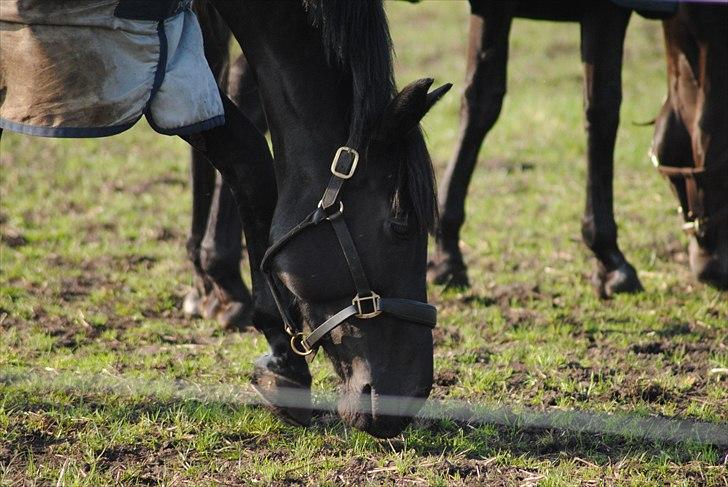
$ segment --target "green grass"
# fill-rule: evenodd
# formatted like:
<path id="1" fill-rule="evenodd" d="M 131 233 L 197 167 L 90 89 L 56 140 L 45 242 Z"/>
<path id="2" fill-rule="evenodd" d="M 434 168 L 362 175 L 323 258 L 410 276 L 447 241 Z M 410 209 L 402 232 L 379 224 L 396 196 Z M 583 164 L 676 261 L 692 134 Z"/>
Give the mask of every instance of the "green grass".
<path id="1" fill-rule="evenodd" d="M 666 90 L 660 25 L 634 18 L 627 38 L 622 117 L 616 156 L 615 203 L 622 249 L 639 271 L 646 292 L 605 302 L 596 299 L 587 281 L 594 263 L 579 238 L 585 175 L 577 25 L 516 21 L 512 33 L 508 93 L 500 121 L 487 138 L 470 192 L 464 239 L 473 288 L 462 292 L 430 288 L 430 298 L 440 307 L 434 397 L 471 399 L 494 406 L 545 410 L 553 408 L 652 415 L 724 423 L 728 421 L 728 381 L 710 369 L 727 367 L 728 302 L 725 295 L 695 282 L 689 274 L 673 196 L 646 158 L 652 128 L 633 125 L 654 118 Z M 186 144 L 140 126 L 109 140 L 49 140 L 5 134 L 2 140 L 0 187 L 3 242 L 0 246 L 0 370 L 30 370 L 244 386 L 249 383 L 253 359 L 266 350 L 265 340 L 257 333 L 224 333 L 214 322 L 185 320 L 180 311 L 181 299 L 191 282 L 191 267 L 185 260 L 184 243 L 190 215 L 189 165 Z M 286 426 L 263 410 L 223 401 L 180 399 L 173 395 L 44 387 L 42 383 L 0 381 L 0 485 L 26 483 L 76 485 L 123 483 L 201 484 L 278 483 L 337 484 L 341 483 L 512 484 L 728 485 L 723 459 L 726 453 L 711 445 L 659 443 L 617 436 L 421 420 L 392 442 L 376 440 L 324 415 L 308 430 Z M 443 170 L 456 139 L 468 13 L 465 2 L 433 1 L 417 5 L 388 3 L 398 57 L 397 68 L 399 85 L 426 75 L 456 86 L 423 123 L 438 172 Z M 320 357 L 313 366 L 316 390 L 332 390 L 336 382 L 330 366 Z"/>

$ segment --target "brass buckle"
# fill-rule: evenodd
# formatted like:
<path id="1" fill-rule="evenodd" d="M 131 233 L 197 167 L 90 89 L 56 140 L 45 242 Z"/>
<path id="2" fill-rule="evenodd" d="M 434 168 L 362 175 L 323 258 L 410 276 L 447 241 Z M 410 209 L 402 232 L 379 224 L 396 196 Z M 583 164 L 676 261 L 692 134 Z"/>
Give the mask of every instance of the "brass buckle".
<path id="1" fill-rule="evenodd" d="M 333 159 L 330 169 L 332 174 L 342 179 L 350 179 L 354 174 L 356 170 L 358 164 L 359 156 L 358 152 L 354 149 L 345 146 L 341 146 L 337 151 Z M 353 161 L 348 173 L 343 173 L 338 171 L 337 168 L 338 163 L 341 156 L 344 152 L 351 154 L 353 158 Z"/>
<path id="2" fill-rule="evenodd" d="M 311 354 L 314 350 L 308 346 L 306 342 L 306 338 L 303 333 L 299 332 L 291 337 L 290 344 L 292 351 L 298 355 L 302 356 L 306 356 Z M 301 344 L 299 349 L 297 344 Z"/>
<path id="3" fill-rule="evenodd" d="M 687 222 L 682 225 L 682 229 L 686 234 L 699 237 L 702 236 L 702 227 L 700 223 L 700 219 L 698 217 L 692 221 Z"/>
<path id="4" fill-rule="evenodd" d="M 377 316 L 381 313 L 380 300 L 380 296 L 373 292 L 368 296 L 360 296 L 358 295 L 353 298 L 352 303 L 356 307 L 358 312 L 355 316 L 361 319 L 369 319 Z M 368 312 L 365 312 L 362 306 L 362 302 L 372 301 L 371 302 L 372 311 Z"/>

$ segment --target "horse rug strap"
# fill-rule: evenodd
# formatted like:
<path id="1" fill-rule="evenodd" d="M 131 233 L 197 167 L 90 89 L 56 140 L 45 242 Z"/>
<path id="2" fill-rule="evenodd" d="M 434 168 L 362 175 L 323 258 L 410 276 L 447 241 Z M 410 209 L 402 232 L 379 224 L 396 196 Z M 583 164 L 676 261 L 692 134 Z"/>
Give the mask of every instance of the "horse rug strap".
<path id="1" fill-rule="evenodd" d="M 116 134 L 133 126 L 144 114 L 154 129 L 161 133 L 183 135 L 224 124 L 224 111 L 218 87 L 205 58 L 201 30 L 196 16 L 191 10 L 191 0 L 0 0 L 0 127 L 25 134 L 52 137 L 98 137 Z"/>

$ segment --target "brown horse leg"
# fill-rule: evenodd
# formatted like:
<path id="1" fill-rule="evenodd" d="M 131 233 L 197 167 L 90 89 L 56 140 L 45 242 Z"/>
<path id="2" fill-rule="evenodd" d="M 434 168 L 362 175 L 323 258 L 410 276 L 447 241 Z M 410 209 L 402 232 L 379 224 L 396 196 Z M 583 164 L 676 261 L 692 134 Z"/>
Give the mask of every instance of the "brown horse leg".
<path id="1" fill-rule="evenodd" d="M 494 5 L 490 2 L 471 0 L 471 9 L 468 57 L 466 78 L 467 83 L 461 103 L 460 122 L 461 130 L 455 153 L 448 167 L 440 187 L 440 229 L 437 241 L 437 256 L 429 263 L 428 280 L 435 283 L 456 286 L 469 286 L 467 271 L 459 245 L 460 231 L 465 219 L 465 200 L 467 191 L 484 137 L 498 119 L 506 89 L 506 76 L 508 52 L 508 39 L 514 6 L 510 5 Z"/>
<path id="2" fill-rule="evenodd" d="M 616 293 L 642 291 L 642 286 L 633 267 L 628 263 L 617 244 L 617 230 L 613 210 L 613 179 L 614 149 L 619 120 L 619 113 L 621 101 L 621 76 L 623 41 L 631 12 L 605 0 L 597 2 L 587 8 L 581 23 L 582 53 L 585 68 L 584 99 L 587 139 L 587 153 L 588 172 L 585 213 L 582 222 L 582 235 L 586 244 L 595 254 L 598 267 L 592 279 L 593 284 L 600 297 L 607 298 Z"/>

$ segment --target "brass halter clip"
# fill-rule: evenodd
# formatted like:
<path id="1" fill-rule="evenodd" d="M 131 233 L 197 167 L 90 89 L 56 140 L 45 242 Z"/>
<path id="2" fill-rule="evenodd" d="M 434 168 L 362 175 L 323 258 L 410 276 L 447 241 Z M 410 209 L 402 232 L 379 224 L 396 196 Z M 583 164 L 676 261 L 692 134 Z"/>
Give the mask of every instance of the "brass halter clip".
<path id="1" fill-rule="evenodd" d="M 304 334 L 299 332 L 292 336 L 290 341 L 290 345 L 293 352 L 301 356 L 305 356 L 309 355 L 315 351 L 307 345 L 306 338 L 307 338 Z"/>

